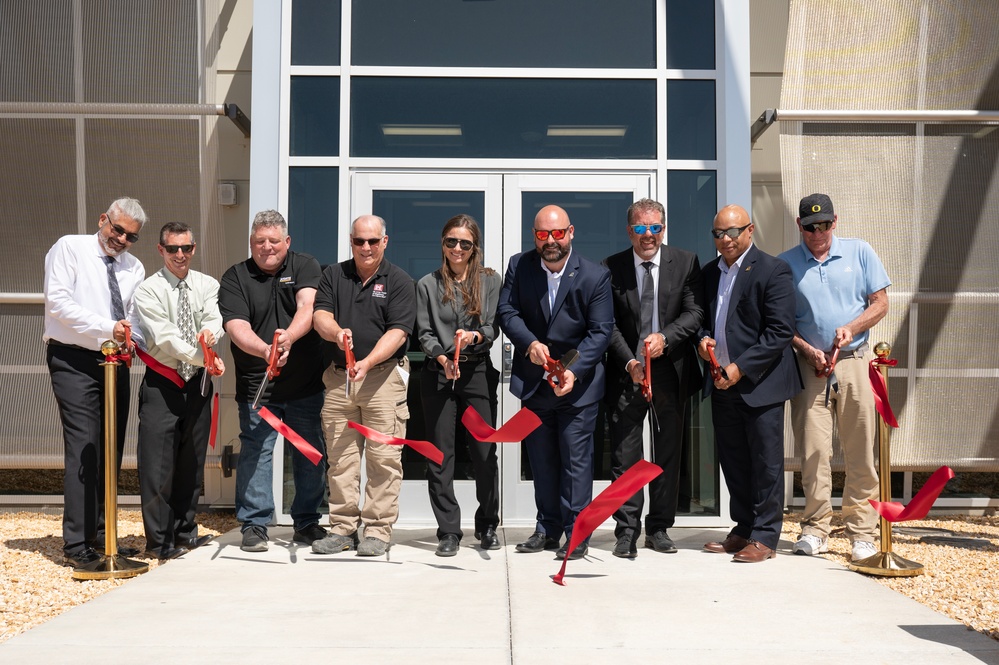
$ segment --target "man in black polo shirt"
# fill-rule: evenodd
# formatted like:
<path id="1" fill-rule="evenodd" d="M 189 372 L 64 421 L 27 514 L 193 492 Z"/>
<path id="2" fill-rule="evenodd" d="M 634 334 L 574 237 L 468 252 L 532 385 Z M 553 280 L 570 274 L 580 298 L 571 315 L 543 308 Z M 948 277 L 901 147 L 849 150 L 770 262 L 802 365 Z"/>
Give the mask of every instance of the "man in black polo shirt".
<path id="1" fill-rule="evenodd" d="M 374 216 L 362 216 L 352 222 L 350 236 L 353 259 L 325 268 L 315 301 L 314 327 L 324 339 L 335 342 L 333 363 L 323 376 L 327 391 L 322 413 L 323 426 L 330 445 L 329 492 L 331 535 L 312 544 L 313 553 L 327 554 L 356 548 L 358 556 L 380 556 L 390 547 L 392 527 L 398 518 L 398 499 L 402 480 L 401 447 L 366 441 L 360 433 L 345 426 L 351 420 L 391 436 L 403 437 L 409 414 L 406 400 L 409 369 L 405 344 L 415 325 L 416 307 L 415 283 L 403 270 L 383 259 L 388 240 L 384 219 Z M 367 480 L 364 505 L 360 506 L 360 462 L 365 452 Z M 346 367 L 345 348 L 350 347 L 357 362 L 350 372 Z M 359 543 L 357 531 L 363 524 L 365 539 Z"/>
<path id="2" fill-rule="evenodd" d="M 268 365 L 274 334 L 279 333 L 279 375 L 270 384 L 260 402 L 320 452 L 326 451 L 320 418 L 323 400 L 322 365 L 322 341 L 312 327 L 313 305 L 321 274 L 319 263 L 312 256 L 289 251 L 290 240 L 284 218 L 277 211 L 267 210 L 256 214 L 250 233 L 251 258 L 228 268 L 220 283 L 219 302 L 225 330 L 229 334 L 236 374 L 236 397 L 241 429 L 235 502 L 237 519 L 242 523 L 242 550 L 247 551 L 267 551 L 267 526 L 274 514 L 272 483 L 273 449 L 278 434 L 251 405 Z M 295 541 L 308 544 L 327 535 L 318 523 L 324 490 L 324 462 L 314 465 L 297 450 L 291 450 L 295 495 L 291 508 Z"/>

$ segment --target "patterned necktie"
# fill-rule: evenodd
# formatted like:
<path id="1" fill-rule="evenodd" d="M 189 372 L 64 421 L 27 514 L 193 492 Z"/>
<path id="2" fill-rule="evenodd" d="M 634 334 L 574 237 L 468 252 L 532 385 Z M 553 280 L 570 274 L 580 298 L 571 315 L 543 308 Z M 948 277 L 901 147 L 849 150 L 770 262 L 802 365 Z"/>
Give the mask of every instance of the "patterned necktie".
<path id="1" fill-rule="evenodd" d="M 115 321 L 124 320 L 125 317 L 123 303 L 118 282 L 114 270 L 114 258 L 110 256 L 104 256 L 103 259 L 106 263 L 108 284 L 111 298 L 111 316 Z"/>
<path id="2" fill-rule="evenodd" d="M 189 287 L 182 279 L 178 284 L 179 293 L 178 304 L 178 324 L 182 339 L 193 346 L 196 345 L 195 327 L 193 314 L 188 295 Z M 190 380 L 197 370 L 194 366 L 186 362 L 182 362 L 178 371 L 182 378 L 186 381 Z"/>
<path id="3" fill-rule="evenodd" d="M 645 274 L 643 278 L 642 294 L 640 303 L 641 325 L 636 352 L 636 357 L 641 357 L 644 353 L 644 340 L 652 333 L 653 321 L 653 312 L 655 304 L 655 290 L 653 277 L 651 271 L 654 264 L 648 261 L 641 263 L 645 270 Z"/>

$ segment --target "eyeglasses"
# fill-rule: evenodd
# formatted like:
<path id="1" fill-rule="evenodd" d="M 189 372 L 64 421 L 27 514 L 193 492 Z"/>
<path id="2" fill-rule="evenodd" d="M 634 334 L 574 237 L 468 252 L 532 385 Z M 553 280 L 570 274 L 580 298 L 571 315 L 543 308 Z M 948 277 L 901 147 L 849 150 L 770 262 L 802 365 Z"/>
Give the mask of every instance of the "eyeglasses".
<path id="1" fill-rule="evenodd" d="M 567 237 L 570 226 L 562 229 L 542 230 L 534 229 L 534 234 L 537 240 L 542 241 L 547 241 L 549 237 L 553 238 L 555 240 L 562 240 Z"/>
<path id="2" fill-rule="evenodd" d="M 139 235 L 136 233 L 130 233 L 120 226 L 111 221 L 109 216 L 107 222 L 111 226 L 111 231 L 114 235 L 119 237 L 124 236 L 128 243 L 136 243 L 139 239 Z"/>
<path id="3" fill-rule="evenodd" d="M 735 227 L 723 230 L 719 229 L 712 229 L 711 232 L 712 236 L 716 239 L 720 239 L 724 236 L 727 236 L 733 240 L 737 239 L 745 229 L 752 225 L 751 223 L 741 227 Z"/>
<path id="4" fill-rule="evenodd" d="M 372 247 L 376 245 L 381 242 L 384 237 L 385 236 L 377 238 L 362 238 L 352 237 L 351 240 L 352 244 L 357 247 L 362 247 L 366 244 Z"/>
<path id="5" fill-rule="evenodd" d="M 822 221 L 809 224 L 802 224 L 801 228 L 808 233 L 812 233 L 816 231 L 825 232 L 829 230 L 832 226 L 833 222 L 829 221 Z"/>
<path id="6" fill-rule="evenodd" d="M 183 245 L 161 245 L 165 252 L 171 255 L 181 251 L 185 254 L 189 254 L 193 252 L 195 248 L 195 244 L 187 244 Z"/>
<path id="7" fill-rule="evenodd" d="M 460 249 L 463 251 L 469 251 L 472 249 L 473 245 L 472 241 L 450 237 L 446 237 L 443 242 L 448 249 L 454 249 L 455 247 L 460 245 Z"/>
<path id="8" fill-rule="evenodd" d="M 664 225 L 662 224 L 652 224 L 650 225 L 631 225 L 631 230 L 637 235 L 644 235 L 647 230 L 655 236 L 663 231 Z"/>

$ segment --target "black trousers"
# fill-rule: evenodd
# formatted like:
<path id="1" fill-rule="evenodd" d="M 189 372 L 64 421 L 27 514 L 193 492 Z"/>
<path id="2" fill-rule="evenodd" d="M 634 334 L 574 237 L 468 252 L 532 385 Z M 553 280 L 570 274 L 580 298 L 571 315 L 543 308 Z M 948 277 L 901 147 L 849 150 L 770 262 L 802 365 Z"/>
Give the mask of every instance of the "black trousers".
<path id="1" fill-rule="evenodd" d="M 454 490 L 455 456 L 456 439 L 459 435 L 465 437 L 473 467 L 478 505 L 475 515 L 475 531 L 480 533 L 487 528 L 499 526 L 499 495 L 496 444 L 480 442 L 470 435 L 460 423 L 460 417 L 468 406 L 472 406 L 489 425 L 495 426 L 497 402 L 498 373 L 487 358 L 465 361 L 459 364 L 461 376 L 452 390 L 452 380 L 446 379 L 444 371 L 436 361 L 428 358 L 421 377 L 421 394 L 426 425 L 432 442 L 444 453 L 443 465 L 428 463 L 427 474 L 430 502 L 438 523 L 437 538 L 452 534 L 462 538 L 460 509 Z"/>
<path id="2" fill-rule="evenodd" d="M 198 531 L 195 514 L 202 487 L 205 460 L 211 424 L 211 389 L 208 396 L 202 396 L 200 389 L 202 370 L 195 374 L 182 388 L 148 368 L 140 389 L 138 441 L 138 471 L 146 545 L 149 550 L 173 546 L 176 539 L 197 537 Z"/>
<path id="3" fill-rule="evenodd" d="M 46 356 L 53 391 L 58 405 L 64 439 L 64 508 L 63 523 L 64 553 L 71 556 L 91 546 L 104 548 L 104 384 L 104 357 L 100 352 L 50 343 L 47 347 Z M 130 399 L 129 369 L 122 364 L 116 369 L 116 470 L 120 471 Z"/>
<path id="4" fill-rule="evenodd" d="M 732 390 L 714 390 L 712 394 L 712 418 L 719 461 L 730 495 L 730 514 L 736 525 L 732 530 L 732 534 L 755 540 L 772 549 L 776 549 L 782 529 L 784 493 L 784 402 L 760 407 L 747 405 L 740 394 Z"/>
<path id="5" fill-rule="evenodd" d="M 645 521 L 646 533 L 651 534 L 674 526 L 677 509 L 681 469 L 685 400 L 680 400 L 678 383 L 674 370 L 653 375 L 652 402 L 659 428 L 652 427 L 652 461 L 664 470 L 649 485 L 649 510 Z M 642 394 L 640 385 L 631 383 L 622 390 L 615 403 L 610 405 L 611 477 L 616 480 L 643 457 L 643 426 L 651 407 Z M 641 533 L 641 518 L 644 502 L 644 490 L 639 490 L 614 513 L 616 538 L 628 536 L 636 543 Z"/>

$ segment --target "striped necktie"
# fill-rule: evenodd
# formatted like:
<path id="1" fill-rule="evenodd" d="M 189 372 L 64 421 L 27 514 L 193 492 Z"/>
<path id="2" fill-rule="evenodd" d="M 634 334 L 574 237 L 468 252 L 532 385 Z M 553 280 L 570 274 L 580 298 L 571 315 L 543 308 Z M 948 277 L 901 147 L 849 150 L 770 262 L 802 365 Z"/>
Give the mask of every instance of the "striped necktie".
<path id="1" fill-rule="evenodd" d="M 178 284 L 179 293 L 178 302 L 178 324 L 182 338 L 192 346 L 196 345 L 195 327 L 193 314 L 188 294 L 189 287 L 183 279 Z M 196 373 L 197 368 L 187 362 L 182 362 L 178 371 L 182 378 L 187 382 Z"/>
<path id="2" fill-rule="evenodd" d="M 111 316 L 115 321 L 124 320 L 125 316 L 123 303 L 117 278 L 115 274 L 114 265 L 115 261 L 113 257 L 104 255 L 103 259 L 106 264 L 108 284 L 111 298 Z"/>

